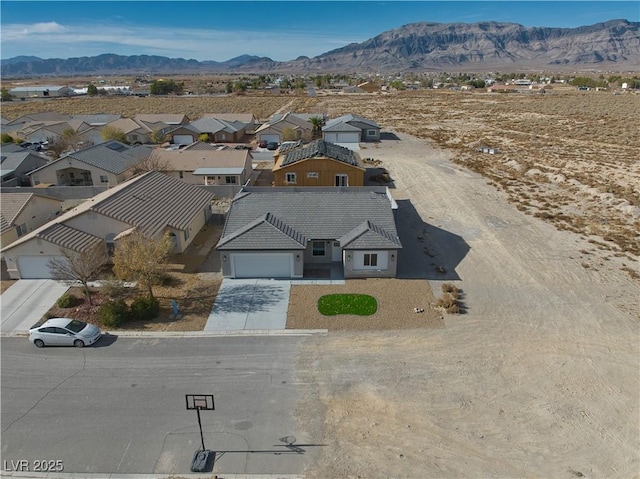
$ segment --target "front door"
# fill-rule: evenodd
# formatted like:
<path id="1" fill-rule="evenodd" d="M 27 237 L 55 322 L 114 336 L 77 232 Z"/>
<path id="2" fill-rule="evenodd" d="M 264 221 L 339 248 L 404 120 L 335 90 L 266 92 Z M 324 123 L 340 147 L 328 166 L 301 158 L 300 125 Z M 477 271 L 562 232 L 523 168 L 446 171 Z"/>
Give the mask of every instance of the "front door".
<path id="1" fill-rule="evenodd" d="M 335 177 L 335 186 L 339 187 L 343 186 L 344 187 L 348 186 L 348 175 L 344 174 L 336 174 Z"/>

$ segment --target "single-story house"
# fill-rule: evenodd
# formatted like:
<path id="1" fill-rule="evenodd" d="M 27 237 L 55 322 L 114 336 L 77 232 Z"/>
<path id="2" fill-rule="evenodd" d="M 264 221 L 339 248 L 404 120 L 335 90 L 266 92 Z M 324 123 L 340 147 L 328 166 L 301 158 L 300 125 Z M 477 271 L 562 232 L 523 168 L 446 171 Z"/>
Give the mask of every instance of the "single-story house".
<path id="1" fill-rule="evenodd" d="M 357 153 L 347 148 L 319 139 L 306 144 L 299 142 L 292 144 L 284 144 L 276 151 L 273 169 L 274 186 L 364 186 L 365 169 Z"/>
<path id="2" fill-rule="evenodd" d="M 227 121 L 210 115 L 206 115 L 201 118 L 190 123 L 189 126 L 197 131 L 198 135 L 195 139 L 202 135 L 208 135 L 208 141 L 213 142 L 239 142 L 243 140 L 246 134 L 246 124 L 241 122 L 233 121 Z"/>
<path id="3" fill-rule="evenodd" d="M 20 149 L 22 151 L 8 152 L 4 152 L 4 145 L 0 154 L 0 186 L 4 187 L 17 186 L 31 186 L 28 174 L 34 170 L 48 164 L 48 158 L 40 154 L 30 150 Z"/>
<path id="4" fill-rule="evenodd" d="M 211 216 L 211 206 L 214 195 L 197 186 L 187 184 L 156 171 L 151 171 L 131 179 L 95 196 L 15 241 L 1 251 L 6 263 L 9 276 L 14 279 L 29 278 L 36 279 L 52 277 L 47 264 L 54 258 L 64 258 L 64 250 L 81 252 L 98 244 L 104 244 L 107 251 L 112 252 L 117 246 L 120 239 L 135 231 L 151 239 L 156 239 L 167 233 L 171 236 L 174 245 L 173 252 L 178 253 L 184 252 Z"/>
<path id="5" fill-rule="evenodd" d="M 349 114 L 327 121 L 322 129 L 323 135 L 323 139 L 332 143 L 355 143 L 380 140 L 380 126 L 373 121 L 357 115 Z"/>
<path id="6" fill-rule="evenodd" d="M 130 146 L 117 141 L 109 141 L 70 153 L 35 170 L 30 173 L 32 187 L 42 183 L 60 186 L 104 186 L 113 187 L 134 175 L 137 165 L 147 160 L 152 152 L 148 146 Z"/>
<path id="7" fill-rule="evenodd" d="M 221 237 L 216 247 L 221 257 L 223 276 L 234 278 L 303 278 L 305 268 L 316 268 L 321 265 L 341 264 L 346 278 L 395 277 L 399 251 L 402 247 L 397 233 L 393 211 L 397 206 L 387 187 L 325 188 L 312 187 L 308 188 L 245 187 L 232 201 Z"/>
<path id="8" fill-rule="evenodd" d="M 258 141 L 276 142 L 279 143 L 285 140 L 298 140 L 311 141 L 313 134 L 313 125 L 308 121 L 290 112 L 283 115 L 279 115 L 274 119 L 263 124 L 255 130 L 255 134 Z M 294 137 L 286 137 L 287 133 Z"/>
<path id="9" fill-rule="evenodd" d="M 143 123 L 129 118 L 121 118 L 105 125 L 100 129 L 113 128 L 122 132 L 123 132 L 126 141 L 131 144 L 138 143 L 142 144 L 150 142 L 151 134 L 153 130 Z"/>
<path id="10" fill-rule="evenodd" d="M 214 149 L 189 148 L 170 150 L 158 148 L 153 151 L 150 158 L 150 164 L 155 165 L 167 175 L 190 184 L 199 185 L 244 185 L 248 180 L 253 172 L 251 151 L 245 150 L 237 150 L 232 148 Z"/>
<path id="11" fill-rule="evenodd" d="M 31 193 L 10 193 L 2 192 L 0 195 L 0 247 L 6 246 L 13 242 L 22 236 L 41 226 L 55 217 L 60 214 L 63 202 L 61 200 L 43 195 Z"/>

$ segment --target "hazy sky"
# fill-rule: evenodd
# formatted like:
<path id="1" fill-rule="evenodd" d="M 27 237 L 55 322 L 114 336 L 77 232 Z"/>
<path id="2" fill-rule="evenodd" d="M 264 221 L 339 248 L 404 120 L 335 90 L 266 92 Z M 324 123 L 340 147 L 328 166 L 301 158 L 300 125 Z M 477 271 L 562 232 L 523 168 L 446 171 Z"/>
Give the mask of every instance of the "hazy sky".
<path id="1" fill-rule="evenodd" d="M 362 42 L 383 32 L 409 23 L 426 21 L 438 23 L 492 21 L 519 23 L 526 26 L 575 27 L 616 19 L 640 21 L 640 5 L 639 1 L 491 1 L 325 1 L 321 2 L 299 1 L 123 1 L 13 1 L 1 0 L 0 5 L 0 58 L 5 59 L 21 55 L 32 55 L 44 58 L 65 58 L 114 53 L 124 55 L 157 55 L 190 59 L 224 61 L 243 54 L 266 56 L 278 61 L 291 60 L 303 55 L 312 57 L 354 42 Z"/>

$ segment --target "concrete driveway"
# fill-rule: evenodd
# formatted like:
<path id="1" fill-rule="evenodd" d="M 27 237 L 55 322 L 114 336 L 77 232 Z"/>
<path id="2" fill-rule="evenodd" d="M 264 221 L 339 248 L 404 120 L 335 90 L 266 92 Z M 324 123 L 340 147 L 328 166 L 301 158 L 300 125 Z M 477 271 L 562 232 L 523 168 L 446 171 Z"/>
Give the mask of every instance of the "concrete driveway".
<path id="1" fill-rule="evenodd" d="M 3 334 L 10 334 L 28 331 L 31 326 L 38 322 L 45 313 L 54 305 L 58 298 L 68 290 L 68 286 L 62 284 L 54 280 L 46 279 L 22 280 L 18 281 L 5 291 L 0 297 L 1 324 L 0 329 Z"/>
<path id="2" fill-rule="evenodd" d="M 286 325 L 291 280 L 257 279 L 233 279 L 225 278 L 221 285 L 213 307 L 203 331 L 259 330 L 285 329 Z"/>

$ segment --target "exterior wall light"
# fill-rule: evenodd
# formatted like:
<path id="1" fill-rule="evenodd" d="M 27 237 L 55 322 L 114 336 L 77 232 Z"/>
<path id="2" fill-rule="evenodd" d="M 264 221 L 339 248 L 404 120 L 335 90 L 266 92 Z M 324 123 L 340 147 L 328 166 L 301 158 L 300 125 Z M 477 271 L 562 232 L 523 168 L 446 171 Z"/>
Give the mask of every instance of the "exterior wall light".
<path id="1" fill-rule="evenodd" d="M 298 261 L 300 261 L 300 255 L 298 254 L 296 254 L 296 261 L 300 262 Z"/>
<path id="2" fill-rule="evenodd" d="M 391 260 L 394 261 L 395 259 L 395 254 L 392 253 L 391 256 Z"/>
<path id="3" fill-rule="evenodd" d="M 227 258 L 227 256 L 225 255 L 223 255 L 223 262 L 226 262 Z"/>
<path id="4" fill-rule="evenodd" d="M 351 259 L 351 255 L 349 254 L 348 253 L 346 257 L 347 261 L 350 261 Z"/>

